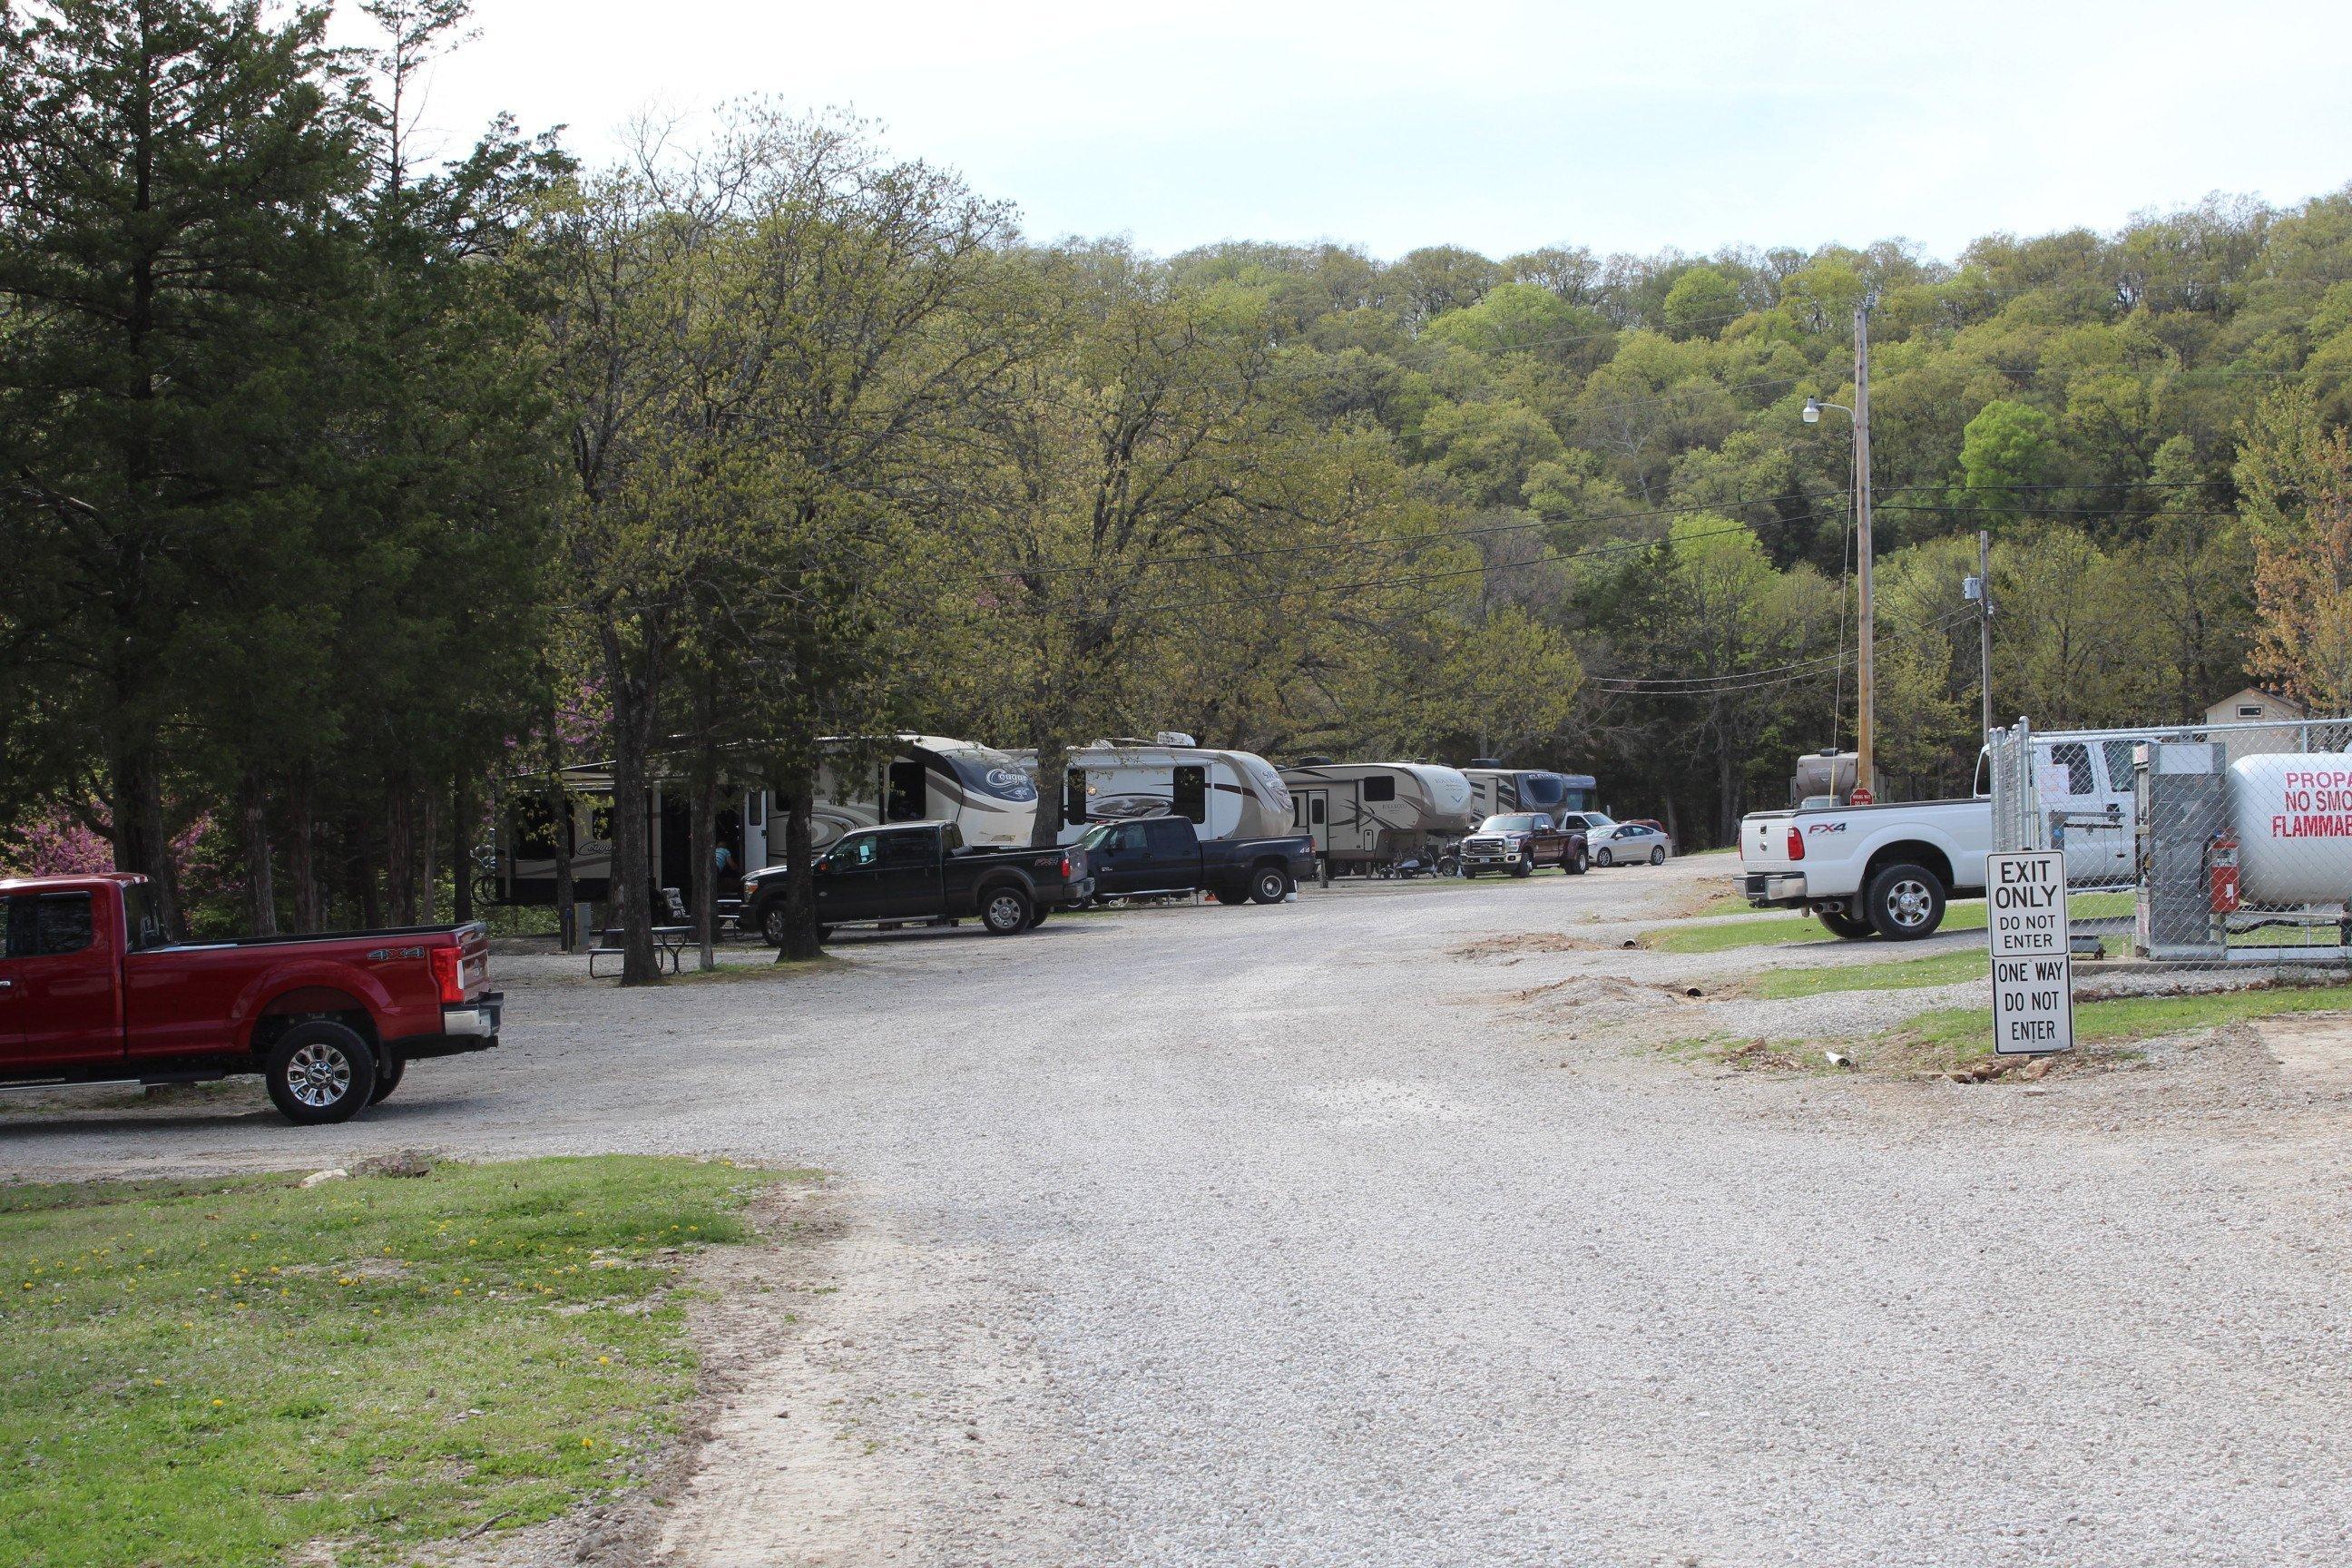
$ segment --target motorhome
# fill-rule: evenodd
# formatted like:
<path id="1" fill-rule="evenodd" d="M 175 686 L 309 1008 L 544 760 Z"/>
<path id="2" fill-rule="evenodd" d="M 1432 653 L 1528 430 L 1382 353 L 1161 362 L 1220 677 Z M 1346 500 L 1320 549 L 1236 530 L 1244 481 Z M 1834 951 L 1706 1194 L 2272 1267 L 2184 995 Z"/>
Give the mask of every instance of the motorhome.
<path id="1" fill-rule="evenodd" d="M 1474 786 L 1461 771 L 1444 765 L 1405 763 L 1337 763 L 1311 757 L 1281 771 L 1293 802 L 1292 831 L 1307 835 L 1334 874 L 1359 874 L 1415 858 L 1433 855 L 1443 841 L 1463 837 L 1479 823 Z"/>
<path id="2" fill-rule="evenodd" d="M 901 734 L 870 739 L 827 737 L 812 811 L 813 847 L 821 850 L 852 830 L 892 822 L 926 820 L 954 823 L 969 846 L 1026 846 L 1033 832 L 1037 794 L 1030 774 L 1009 754 L 956 738 Z M 547 905 L 556 900 L 556 816 L 546 774 L 508 780 L 497 832 L 496 902 Z M 603 901 L 608 897 L 614 840 L 610 763 L 599 763 L 559 770 L 576 900 Z M 717 826 L 717 845 L 727 851 L 735 877 L 782 862 L 789 807 L 782 790 L 755 785 L 757 748 L 744 748 L 741 779 Z M 656 757 L 646 805 L 654 887 L 676 887 L 691 896 L 691 809 L 668 758 Z"/>
<path id="3" fill-rule="evenodd" d="M 1507 768 L 1490 759 L 1478 759 L 1461 771 L 1473 788 L 1475 814 L 1480 820 L 1488 816 L 1521 811 L 1559 812 L 1582 810 L 1592 805 L 1597 783 L 1591 775 L 1562 773 L 1547 770 Z"/>
<path id="4" fill-rule="evenodd" d="M 1292 832 L 1292 801 L 1278 772 L 1263 758 L 1246 752 L 1198 747 L 1189 734 L 1164 731 L 1151 739 L 1105 739 L 1068 752 L 1064 777 L 1062 844 L 1075 843 L 1094 824 L 1161 816 L 1178 816 L 1192 823 L 1200 838 L 1276 837 Z M 1035 757 L 1031 752 L 1012 753 L 1034 775 Z"/>

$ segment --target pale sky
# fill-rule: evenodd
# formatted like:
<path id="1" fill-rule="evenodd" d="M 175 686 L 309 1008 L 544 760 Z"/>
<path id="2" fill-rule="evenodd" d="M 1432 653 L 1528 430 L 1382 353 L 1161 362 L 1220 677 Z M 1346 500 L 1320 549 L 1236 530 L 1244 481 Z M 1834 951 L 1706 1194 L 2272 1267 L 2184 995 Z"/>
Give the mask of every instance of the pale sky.
<path id="1" fill-rule="evenodd" d="M 1422 244 L 1460 243 L 1496 256 L 1551 242 L 1630 251 L 1912 238 L 1945 258 L 1978 234 L 2117 225 L 2137 209 L 2172 209 L 2217 190 L 2290 202 L 2352 181 L 2352 6 L 2274 0 L 1850 5 L 1831 3 L 1392 4 L 1388 0 L 1195 0 L 1179 6 L 995 0 L 814 5 L 784 0 L 478 0 L 479 40 L 436 68 L 428 121 L 457 142 L 499 107 L 533 129 L 563 122 L 571 147 L 593 162 L 611 155 L 623 123 L 649 106 L 692 118 L 737 95 L 766 93 L 795 107 L 845 106 L 884 123 L 892 150 L 957 167 L 982 193 L 1017 203 L 1032 237 L 1123 235 L 1160 254 L 1223 238 L 1347 240 L 1388 258 Z"/>

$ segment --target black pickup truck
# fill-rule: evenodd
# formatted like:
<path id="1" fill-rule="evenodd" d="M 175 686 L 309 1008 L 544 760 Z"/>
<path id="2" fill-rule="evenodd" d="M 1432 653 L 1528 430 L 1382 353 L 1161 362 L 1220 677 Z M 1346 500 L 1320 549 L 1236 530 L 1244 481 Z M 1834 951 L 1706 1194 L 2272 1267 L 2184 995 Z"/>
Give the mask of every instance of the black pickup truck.
<path id="1" fill-rule="evenodd" d="M 1080 838 L 1077 847 L 1085 854 L 1097 900 L 1207 890 L 1223 904 L 1281 902 L 1302 879 L 1314 875 L 1315 853 L 1311 838 L 1303 837 L 1232 840 L 1198 838 L 1192 822 L 1179 816 L 1158 816 L 1097 825 Z"/>
<path id="2" fill-rule="evenodd" d="M 865 923 L 944 923 L 976 916 L 990 934 L 1013 935 L 1043 921 L 1052 909 L 1083 904 L 1092 893 L 1086 858 L 1080 848 L 967 848 L 955 825 L 922 821 L 854 831 L 830 846 L 815 862 L 814 881 L 820 933 L 840 926 Z M 767 931 L 772 911 L 781 914 L 785 872 L 780 866 L 747 877 L 741 922 L 747 930 Z"/>

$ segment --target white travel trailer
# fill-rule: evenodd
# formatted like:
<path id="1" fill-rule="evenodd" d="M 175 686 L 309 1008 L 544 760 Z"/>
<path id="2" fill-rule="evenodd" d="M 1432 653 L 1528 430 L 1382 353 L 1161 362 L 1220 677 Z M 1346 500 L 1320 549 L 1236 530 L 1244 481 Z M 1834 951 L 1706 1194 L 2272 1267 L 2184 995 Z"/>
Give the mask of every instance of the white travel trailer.
<path id="1" fill-rule="evenodd" d="M 1334 763 L 1312 757 L 1282 771 L 1282 777 L 1293 798 L 1292 831 L 1308 836 L 1334 872 L 1360 873 L 1416 857 L 1433 855 L 1442 841 L 1469 833 L 1479 822 L 1473 784 L 1460 770 L 1435 764 L 1396 763 Z"/>
<path id="2" fill-rule="evenodd" d="M 1160 816 L 1179 816 L 1193 823 L 1199 838 L 1222 839 L 1280 837 L 1292 833 L 1292 801 L 1278 772 L 1262 757 L 1244 752 L 1197 747 L 1190 735 L 1165 731 L 1151 739 L 1105 739 L 1069 752 L 1064 781 L 1062 844 L 1076 842 L 1092 824 Z M 1014 753 L 1034 777 L 1035 763 L 1034 751 Z"/>
<path id="3" fill-rule="evenodd" d="M 1013 757 L 964 740 L 902 733 L 869 741 L 829 737 L 812 809 L 814 845 L 820 850 L 855 828 L 898 821 L 935 820 L 957 824 L 967 845 L 1024 846 L 1032 837 L 1036 804 L 1035 784 Z M 497 900 L 503 903 L 546 904 L 555 900 L 555 834 L 542 775 L 509 780 L 498 829 Z M 599 763 L 562 769 L 576 900 L 601 902 L 608 897 L 613 848 L 610 764 Z M 735 877 L 782 862 L 789 807 L 780 789 L 755 787 L 747 777 L 718 826 L 717 842 L 730 852 Z M 666 785 L 664 759 L 656 757 L 646 804 L 655 886 L 691 890 L 690 816 L 683 792 Z M 756 774 L 756 749 L 745 752 L 744 771 Z"/>
<path id="4" fill-rule="evenodd" d="M 1562 773 L 1547 770 L 1506 768 L 1489 759 L 1479 759 L 1461 771 L 1473 787 L 1475 812 L 1480 820 L 1488 816 L 1522 811 L 1538 811 L 1556 815 L 1564 811 L 1582 811 L 1591 807 L 1597 785 L 1592 775 Z"/>

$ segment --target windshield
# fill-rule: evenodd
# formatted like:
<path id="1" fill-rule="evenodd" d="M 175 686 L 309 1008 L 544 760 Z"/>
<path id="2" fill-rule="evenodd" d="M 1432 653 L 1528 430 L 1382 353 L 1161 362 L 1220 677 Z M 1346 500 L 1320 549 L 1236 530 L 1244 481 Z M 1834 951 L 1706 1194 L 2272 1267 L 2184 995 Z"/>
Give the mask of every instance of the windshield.
<path id="1" fill-rule="evenodd" d="M 1584 814 L 1590 827 L 1602 827 L 1614 826 L 1617 820 L 1604 813 L 1594 811 Z"/>
<path id="2" fill-rule="evenodd" d="M 1536 832 L 1539 819 L 1535 814 L 1509 814 L 1489 816 L 1481 825 L 1481 831 L 1522 832 Z"/>
<path id="3" fill-rule="evenodd" d="M 1532 772 L 1520 774 L 1519 784 L 1520 798 L 1528 804 L 1542 806 L 1554 806 L 1562 803 L 1566 794 L 1566 781 L 1561 775 L 1550 773 Z"/>

